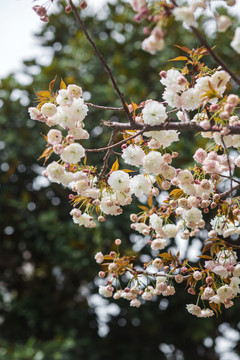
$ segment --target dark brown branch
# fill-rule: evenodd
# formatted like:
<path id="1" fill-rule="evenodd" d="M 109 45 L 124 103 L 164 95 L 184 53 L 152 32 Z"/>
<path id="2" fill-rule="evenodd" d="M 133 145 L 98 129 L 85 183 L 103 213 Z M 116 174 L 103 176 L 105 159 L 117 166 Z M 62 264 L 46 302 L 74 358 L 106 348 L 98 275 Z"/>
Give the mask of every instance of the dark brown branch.
<path id="1" fill-rule="evenodd" d="M 150 131 L 173 130 L 183 131 L 200 132 L 218 132 L 222 131 L 218 128 L 211 128 L 206 130 L 204 129 L 199 125 L 195 123 L 180 123 L 175 121 L 175 119 L 171 118 L 167 122 L 157 125 L 152 126 L 141 123 L 134 123 L 133 125 L 129 123 L 110 122 L 106 121 L 102 121 L 102 125 L 108 127 L 117 129 L 118 131 L 133 130 L 143 130 L 145 127 L 145 132 Z M 240 134 L 240 126 L 227 126 L 227 128 L 231 131 L 227 134 Z"/>
<path id="2" fill-rule="evenodd" d="M 105 172 L 108 167 L 108 161 L 110 156 L 112 152 L 111 144 L 112 146 L 115 140 L 118 130 L 114 129 L 112 129 L 112 133 L 110 139 L 108 143 L 108 147 L 109 147 L 103 159 L 103 165 L 99 174 L 99 178 L 101 178 L 103 176 Z"/>
<path id="3" fill-rule="evenodd" d="M 221 174 L 217 174 L 220 176 L 224 178 L 231 179 L 231 177 L 226 175 Z M 234 182 L 240 185 L 240 181 L 236 180 L 237 179 L 232 178 L 233 182 Z"/>
<path id="4" fill-rule="evenodd" d="M 229 154 L 225 143 L 224 138 L 225 137 L 221 136 L 221 140 L 227 157 L 228 168 L 229 170 L 230 183 L 230 187 L 231 201 L 231 205 L 232 203 L 232 198 L 233 186 L 232 171 L 230 161 Z M 229 210 L 230 212 L 230 208 L 229 206 Z"/>
<path id="5" fill-rule="evenodd" d="M 240 184 L 237 185 L 231 189 L 221 194 L 220 193 L 221 199 L 223 199 L 227 198 L 228 194 L 229 195 L 234 191 L 240 188 Z"/>
<path id="6" fill-rule="evenodd" d="M 124 111 L 123 107 L 119 108 L 120 107 L 110 107 L 102 106 L 86 102 L 85 103 L 86 105 L 90 107 L 96 108 L 102 110 L 107 110 L 120 111 Z"/>
<path id="7" fill-rule="evenodd" d="M 85 36 L 91 45 L 100 61 L 103 65 L 104 69 L 106 70 L 115 90 L 117 93 L 122 103 L 125 112 L 131 124 L 135 123 L 130 112 L 129 111 L 128 107 L 123 95 L 118 86 L 111 70 L 104 58 L 98 49 L 95 43 L 88 32 L 81 17 L 80 17 L 79 13 L 77 9 L 73 3 L 72 0 L 69 0 L 69 4 L 71 5 L 73 13 Z"/>
<path id="8" fill-rule="evenodd" d="M 119 146 L 136 137 L 140 135 L 144 132 L 145 132 L 145 129 L 142 130 L 138 132 L 139 133 L 133 135 L 126 139 L 124 139 L 116 143 L 102 148 L 96 149 L 85 149 L 86 152 L 100 152 L 112 149 L 115 147 Z"/>
<path id="9" fill-rule="evenodd" d="M 217 64 L 219 64 L 232 78 L 239 86 L 240 84 L 240 78 L 235 74 L 233 72 L 221 59 L 218 55 L 215 54 L 215 53 L 204 37 L 198 29 L 193 26 L 190 27 L 197 38 L 202 45 L 208 50 L 210 54 Z"/>

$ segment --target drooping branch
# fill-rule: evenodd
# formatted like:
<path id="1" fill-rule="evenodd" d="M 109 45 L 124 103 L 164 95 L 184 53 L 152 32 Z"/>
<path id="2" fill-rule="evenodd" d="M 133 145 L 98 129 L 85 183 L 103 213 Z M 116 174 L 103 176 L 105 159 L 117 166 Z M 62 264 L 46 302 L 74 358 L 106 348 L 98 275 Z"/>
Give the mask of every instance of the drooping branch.
<path id="1" fill-rule="evenodd" d="M 123 95 L 119 88 L 113 75 L 112 71 L 106 62 L 104 58 L 97 47 L 86 28 L 82 19 L 77 9 L 73 3 L 72 0 L 69 0 L 69 3 L 72 8 L 72 10 L 76 19 L 82 30 L 86 38 L 89 42 L 94 50 L 101 63 L 102 63 L 104 68 L 108 74 L 109 77 L 113 85 L 113 86 L 119 97 L 123 106 L 123 108 L 131 124 L 135 123 L 134 122 L 133 118 L 128 108 L 127 104 Z"/>
<path id="2" fill-rule="evenodd" d="M 208 50 L 210 54 L 217 64 L 219 64 L 231 77 L 239 86 L 240 84 L 240 79 L 222 60 L 213 50 L 199 30 L 193 26 L 190 26 L 191 29 L 201 44 Z"/>

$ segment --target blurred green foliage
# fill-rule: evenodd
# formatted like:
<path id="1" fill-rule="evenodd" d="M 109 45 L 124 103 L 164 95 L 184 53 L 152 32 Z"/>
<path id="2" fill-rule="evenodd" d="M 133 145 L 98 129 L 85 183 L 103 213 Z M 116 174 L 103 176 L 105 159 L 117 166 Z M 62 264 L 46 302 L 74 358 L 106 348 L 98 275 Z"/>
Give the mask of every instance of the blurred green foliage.
<path id="1" fill-rule="evenodd" d="M 50 21 L 37 36 L 42 45 L 42 52 L 51 47 L 53 56 L 50 66 L 42 67 L 34 60 L 25 62 L 24 75 L 25 85 L 15 73 L 1 80 L 0 91 L 0 141 L 1 177 L 0 198 L 1 210 L 0 275 L 0 359 L 9 360 L 99 360 L 103 359 L 144 360 L 151 356 L 161 359 L 180 360 L 204 359 L 209 360 L 219 359 L 215 346 L 217 336 L 222 333 L 219 325 L 224 321 L 237 330 L 239 305 L 227 311 L 221 319 L 197 319 L 187 314 L 184 307 L 186 303 L 192 302 L 191 296 L 179 287 L 176 297 L 162 299 L 147 303 L 139 309 L 129 308 L 127 301 L 121 301 L 114 305 L 93 295 L 98 292 L 96 275 L 99 269 L 94 260 L 94 255 L 98 250 L 107 251 L 112 248 L 113 240 L 120 237 L 123 241 L 123 252 L 132 253 L 132 243 L 129 239 L 130 233 L 127 208 L 124 215 L 108 219 L 105 223 L 93 230 L 80 228 L 72 223 L 68 198 L 69 191 L 55 184 L 50 185 L 41 176 L 42 162 L 37 160 L 46 143 L 40 133 L 48 133 L 44 125 L 32 121 L 28 118 L 27 107 L 35 103 L 35 91 L 47 89 L 49 82 L 56 76 L 61 77 L 68 83 L 75 83 L 82 86 L 87 100 L 100 105 L 121 106 L 104 70 L 76 24 L 72 15 L 66 15 L 60 5 L 59 13 L 51 16 Z M 190 48 L 197 45 L 191 34 L 173 21 L 169 24 L 166 50 L 154 56 L 141 51 L 142 24 L 133 23 L 133 13 L 128 6 L 123 7 L 121 1 L 103 8 L 97 18 L 89 14 L 85 19 L 86 25 L 111 68 L 128 102 L 132 100 L 137 103 L 148 98 L 161 100 L 161 87 L 158 72 L 174 65 L 167 60 L 183 54 L 174 44 L 186 45 Z M 123 113 L 106 112 L 90 109 L 86 125 L 92 136 L 86 143 L 87 147 L 100 147 L 107 143 L 109 132 L 99 126 L 101 119 L 125 121 Z M 200 140 L 192 134 L 185 134 L 184 139 L 175 146 L 180 155 L 180 164 L 191 164 L 193 154 Z M 218 52 L 228 57 L 228 37 L 216 41 Z M 89 160 L 100 167 L 102 163 L 102 154 L 89 155 Z M 236 58 L 231 53 L 232 65 L 234 70 Z M 239 345 L 237 341 L 232 345 L 239 350 Z M 144 248 L 143 253 L 147 256 L 149 250 Z M 211 59 L 206 59 L 211 67 Z M 182 66 L 178 61 L 175 66 Z"/>

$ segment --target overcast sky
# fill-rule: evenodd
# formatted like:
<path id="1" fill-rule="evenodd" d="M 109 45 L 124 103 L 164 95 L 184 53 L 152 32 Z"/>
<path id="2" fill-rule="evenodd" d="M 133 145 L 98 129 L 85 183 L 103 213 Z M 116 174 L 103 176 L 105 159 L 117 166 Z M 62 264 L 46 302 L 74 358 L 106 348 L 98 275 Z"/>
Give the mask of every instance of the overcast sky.
<path id="1" fill-rule="evenodd" d="M 5 1 L 1 1 L 0 22 L 0 47 L 1 51 L 0 62 L 0 78 L 3 78 L 11 72 L 20 69 L 22 60 L 25 60 L 34 57 L 40 53 L 40 49 L 36 44 L 36 42 L 33 37 L 33 33 L 38 31 L 42 25 L 42 23 L 32 9 L 32 0 L 9 0 Z"/>
<path id="2" fill-rule="evenodd" d="M 32 9 L 33 4 L 33 0 L 1 0 L 0 21 L 0 47 L 1 51 L 0 62 L 0 79 L 6 76 L 11 72 L 21 69 L 21 65 L 22 61 L 36 57 L 40 55 L 41 51 L 33 34 L 39 31 L 43 24 Z M 94 3 L 94 7 L 103 5 L 100 4 L 106 0 L 88 0 L 89 3 Z M 39 0 L 36 4 L 42 4 L 44 1 Z"/>

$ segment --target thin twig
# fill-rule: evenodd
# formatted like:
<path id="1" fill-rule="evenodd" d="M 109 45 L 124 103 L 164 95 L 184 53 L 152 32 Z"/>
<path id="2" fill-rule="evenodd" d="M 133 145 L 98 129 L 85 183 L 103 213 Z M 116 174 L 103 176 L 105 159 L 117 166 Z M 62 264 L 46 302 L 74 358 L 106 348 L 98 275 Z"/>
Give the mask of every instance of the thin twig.
<path id="1" fill-rule="evenodd" d="M 232 170 L 231 167 L 229 154 L 225 143 L 223 135 L 221 135 L 221 139 L 223 146 L 224 147 L 227 158 L 228 167 L 229 171 L 230 183 L 230 188 L 231 192 L 230 192 L 232 195 L 233 184 L 232 174 Z M 229 208 L 229 212 L 230 210 L 231 205 L 232 207 L 232 196 L 231 194 L 231 204 Z"/>
<path id="2" fill-rule="evenodd" d="M 163 272 L 161 272 L 151 273 L 143 270 L 139 270 L 128 268 L 125 269 L 134 275 L 140 275 L 151 276 L 156 277 L 161 276 L 172 279 L 176 279 L 175 278 L 176 275 L 170 275 Z M 184 276 L 184 279 L 186 279 L 188 278 L 192 275 L 188 275 Z"/>
<path id="3" fill-rule="evenodd" d="M 108 161 L 110 156 L 112 152 L 111 144 L 112 146 L 115 140 L 116 136 L 116 135 L 118 131 L 116 129 L 112 129 L 112 133 L 108 143 L 108 147 L 109 147 L 103 159 L 103 165 L 99 174 L 99 178 L 101 178 L 104 174 L 105 172 L 108 167 Z"/>
<path id="4" fill-rule="evenodd" d="M 130 112 L 129 111 L 127 104 L 122 93 L 119 88 L 113 75 L 112 71 L 106 62 L 104 58 L 98 49 L 95 43 L 88 32 L 81 17 L 80 17 L 79 13 L 77 9 L 73 3 L 72 0 L 69 0 L 69 4 L 71 5 L 73 13 L 85 36 L 91 45 L 100 61 L 103 65 L 104 69 L 106 70 L 115 90 L 117 93 L 122 103 L 125 112 L 129 120 L 133 125 L 134 121 Z"/>
<path id="5" fill-rule="evenodd" d="M 204 37 L 198 29 L 193 26 L 190 26 L 190 27 L 195 35 L 203 46 L 207 49 L 212 57 L 216 62 L 218 64 L 227 72 L 238 85 L 240 85 L 240 78 L 235 74 L 233 72 L 221 59 L 218 55 L 215 54 L 215 53 Z"/>
<path id="6" fill-rule="evenodd" d="M 237 185 L 231 189 L 225 192 L 220 194 L 222 200 L 223 199 L 224 199 L 230 194 L 234 191 L 240 188 L 240 184 Z"/>
<path id="7" fill-rule="evenodd" d="M 217 174 L 220 176 L 224 178 L 231 179 L 231 177 L 226 175 L 221 174 Z M 233 178 L 232 177 L 233 181 L 234 182 L 240 185 L 240 181 L 237 180 Z"/>
<path id="8" fill-rule="evenodd" d="M 94 149 L 85 149 L 86 152 L 100 152 L 112 149 L 115 147 L 119 146 L 136 137 L 140 135 L 144 132 L 145 132 L 145 129 L 142 130 L 135 134 L 114 144 L 112 144 L 108 146 L 102 148 Z"/>
<path id="9" fill-rule="evenodd" d="M 119 108 L 121 107 L 110 107 L 102 106 L 94 104 L 87 102 L 84 103 L 87 105 L 87 106 L 103 110 L 107 110 L 120 111 L 124 111 L 123 107 Z"/>

